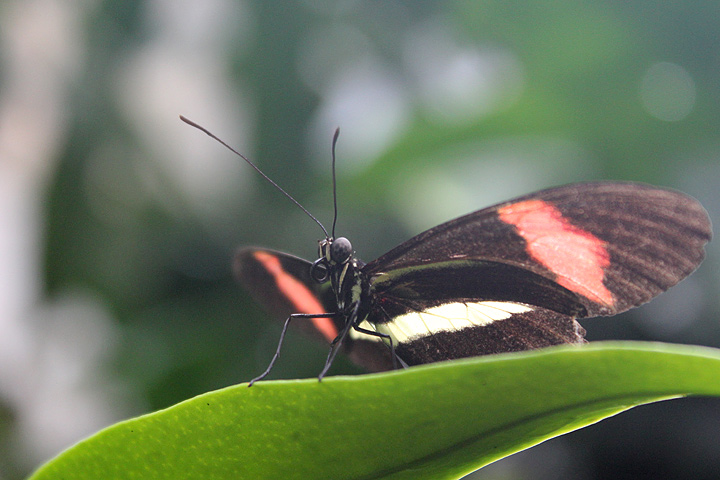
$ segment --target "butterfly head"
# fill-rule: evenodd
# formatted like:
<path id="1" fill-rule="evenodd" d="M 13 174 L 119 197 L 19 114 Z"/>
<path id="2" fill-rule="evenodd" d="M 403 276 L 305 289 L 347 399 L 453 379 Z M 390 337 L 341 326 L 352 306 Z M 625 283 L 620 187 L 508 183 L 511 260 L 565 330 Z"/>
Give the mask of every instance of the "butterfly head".
<path id="1" fill-rule="evenodd" d="M 323 283 L 332 277 L 334 272 L 338 272 L 346 269 L 346 265 L 350 263 L 353 256 L 353 249 L 352 245 L 348 239 L 344 237 L 333 238 L 329 237 L 318 242 L 318 258 L 313 264 L 311 270 L 311 275 L 314 280 L 320 283 Z"/>

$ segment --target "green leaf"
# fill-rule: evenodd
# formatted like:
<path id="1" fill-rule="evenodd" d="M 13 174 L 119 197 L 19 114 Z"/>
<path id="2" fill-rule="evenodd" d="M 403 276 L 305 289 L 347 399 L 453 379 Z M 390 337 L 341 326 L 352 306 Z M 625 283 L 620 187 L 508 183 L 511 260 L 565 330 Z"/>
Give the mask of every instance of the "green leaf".
<path id="1" fill-rule="evenodd" d="M 305 380 L 261 382 L 249 389 L 243 384 L 204 394 L 169 408 L 113 425 L 72 447 L 39 469 L 31 479 L 233 479 L 292 478 L 315 479 L 428 479 L 457 478 L 505 456 L 640 404 L 685 395 L 720 395 L 720 350 L 644 343 L 599 343 L 581 347 L 566 347 L 440 363 L 382 374 Z"/>

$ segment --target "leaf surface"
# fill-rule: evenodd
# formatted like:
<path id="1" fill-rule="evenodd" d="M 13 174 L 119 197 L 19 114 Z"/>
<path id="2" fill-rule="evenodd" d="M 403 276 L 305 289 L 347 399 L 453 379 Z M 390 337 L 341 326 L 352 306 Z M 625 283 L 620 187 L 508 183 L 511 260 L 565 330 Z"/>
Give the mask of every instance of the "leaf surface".
<path id="1" fill-rule="evenodd" d="M 292 478 L 313 479 L 427 479 L 458 478 L 489 463 L 553 437 L 590 424 L 640 404 L 685 395 L 720 396 L 720 351 L 706 348 L 647 343 L 615 342 L 484 357 L 435 364 L 382 374 L 302 380 L 261 382 L 248 389 L 245 384 L 207 393 L 160 411 L 115 424 L 76 444 L 40 468 L 31 479 L 234 479 Z"/>

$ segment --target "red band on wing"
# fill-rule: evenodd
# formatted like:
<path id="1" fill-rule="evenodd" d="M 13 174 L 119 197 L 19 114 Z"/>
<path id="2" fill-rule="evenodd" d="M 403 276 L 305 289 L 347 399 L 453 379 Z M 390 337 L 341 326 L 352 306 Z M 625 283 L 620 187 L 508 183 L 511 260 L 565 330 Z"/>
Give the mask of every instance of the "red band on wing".
<path id="1" fill-rule="evenodd" d="M 297 313 L 306 313 L 310 314 L 323 312 L 324 308 L 317 298 L 304 284 L 286 272 L 282 267 L 280 260 L 275 256 L 266 252 L 256 251 L 253 255 L 274 278 L 279 291 L 290 301 L 297 311 Z M 338 332 L 331 318 L 311 318 L 316 329 L 330 342 L 337 337 Z"/>
<path id="2" fill-rule="evenodd" d="M 612 293 L 603 285 L 604 269 L 610 265 L 610 257 L 603 241 L 594 235 L 571 224 L 556 207 L 541 200 L 528 200 L 500 208 L 498 212 L 500 220 L 516 227 L 518 234 L 526 241 L 528 254 L 536 261 L 557 275 L 556 282 L 564 287 L 585 297 L 594 302 L 610 306 L 614 304 Z"/>

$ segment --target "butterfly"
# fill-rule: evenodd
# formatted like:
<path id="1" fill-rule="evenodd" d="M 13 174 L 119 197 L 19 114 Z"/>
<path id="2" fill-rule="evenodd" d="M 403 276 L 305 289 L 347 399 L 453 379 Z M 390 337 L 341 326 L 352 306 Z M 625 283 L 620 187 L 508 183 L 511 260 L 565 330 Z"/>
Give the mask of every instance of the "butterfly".
<path id="1" fill-rule="evenodd" d="M 318 259 L 313 263 L 282 252 L 258 248 L 244 248 L 237 253 L 234 264 L 236 276 L 248 291 L 279 318 L 305 317 L 303 328 L 333 344 L 322 378 L 340 347 L 356 362 L 374 372 L 392 368 L 393 355 L 406 366 L 466 357 L 539 348 L 553 345 L 584 343 L 584 330 L 575 319 L 616 314 L 647 302 L 693 272 L 704 258 L 703 246 L 712 238 L 708 215 L 697 201 L 679 192 L 636 183 L 603 182 L 573 184 L 538 192 L 462 216 L 419 234 L 366 265 L 358 259 L 348 239 L 328 237 L 320 240 Z"/>
<path id="2" fill-rule="evenodd" d="M 711 225 L 706 211 L 696 199 L 676 191 L 638 183 L 620 182 L 577 183 L 543 190 L 470 213 L 427 230 L 368 263 L 361 262 L 348 238 L 334 236 L 336 215 L 331 233 L 293 198 L 260 172 L 322 227 L 325 236 L 318 243 L 318 257 L 313 263 L 289 254 L 262 248 L 243 248 L 236 255 L 233 268 L 237 279 L 260 303 L 285 322 L 278 347 L 267 370 L 249 384 L 266 377 L 277 359 L 287 327 L 293 319 L 308 333 L 330 343 L 330 350 L 319 380 L 325 376 L 339 351 L 343 351 L 356 363 L 372 371 L 496 353 L 521 351 L 563 344 L 585 344 L 585 331 L 576 319 L 617 314 L 645 303 L 694 272 L 704 258 L 704 245 L 711 240 Z M 220 142 L 225 143 L 200 126 L 184 119 Z M 333 142 L 333 180 L 334 176 L 336 132 Z"/>

